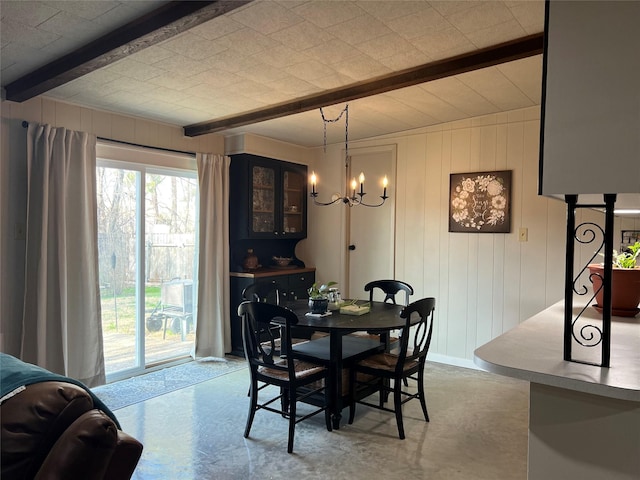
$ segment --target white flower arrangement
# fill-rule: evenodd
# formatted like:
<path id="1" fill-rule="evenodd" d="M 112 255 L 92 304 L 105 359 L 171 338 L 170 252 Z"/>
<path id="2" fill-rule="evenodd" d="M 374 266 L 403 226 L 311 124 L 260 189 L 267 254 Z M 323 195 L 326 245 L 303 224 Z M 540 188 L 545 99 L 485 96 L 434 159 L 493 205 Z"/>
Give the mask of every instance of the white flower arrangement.
<path id="1" fill-rule="evenodd" d="M 507 202 L 506 191 L 502 178 L 490 174 L 488 175 L 477 175 L 469 177 L 464 177 L 453 189 L 451 203 L 451 216 L 454 221 L 465 228 L 480 230 L 485 226 L 494 226 L 504 224 L 506 217 Z"/>

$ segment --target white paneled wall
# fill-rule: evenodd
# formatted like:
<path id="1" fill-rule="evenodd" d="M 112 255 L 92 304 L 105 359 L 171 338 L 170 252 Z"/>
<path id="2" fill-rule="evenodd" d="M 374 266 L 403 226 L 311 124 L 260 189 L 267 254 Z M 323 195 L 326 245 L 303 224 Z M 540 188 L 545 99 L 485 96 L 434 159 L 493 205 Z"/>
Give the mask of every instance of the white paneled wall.
<path id="1" fill-rule="evenodd" d="M 415 289 L 414 299 L 432 295 L 437 299 L 435 333 L 432 345 L 433 358 L 471 366 L 474 349 L 563 298 L 566 208 L 563 202 L 538 196 L 538 166 L 539 108 L 532 108 L 444 124 L 427 129 L 360 142 L 353 142 L 354 147 L 396 144 L 398 155 L 394 201 L 396 210 L 396 236 L 395 277 L 409 282 Z M 512 185 L 511 234 L 448 233 L 449 174 L 490 170 L 513 170 Z M 336 265 L 335 253 L 343 249 L 341 235 L 329 236 L 327 232 L 336 231 L 345 217 L 334 210 L 333 216 L 320 207 L 310 208 L 310 239 L 303 243 L 301 255 L 315 262 L 318 278 L 344 278 L 343 265 Z M 327 160 L 318 158 L 311 167 L 331 179 L 331 169 L 338 170 L 341 162 L 341 146 L 328 147 Z M 517 235 L 520 227 L 528 228 L 528 242 L 520 242 Z M 338 184 L 322 186 L 327 193 L 340 188 Z M 322 242 L 314 242 L 313 235 L 322 236 Z"/>
<path id="2" fill-rule="evenodd" d="M 23 103 L 2 102 L 2 137 L 0 172 L 0 297 L 0 351 L 15 355 L 19 354 L 23 303 L 24 267 L 24 254 L 25 240 L 14 233 L 17 224 L 24 225 L 26 213 L 26 129 L 21 125 L 24 120 L 93 133 L 102 138 L 133 143 L 151 147 L 157 147 L 192 152 L 224 153 L 224 137 L 220 135 L 207 135 L 194 138 L 184 137 L 180 127 L 79 107 L 38 97 Z"/>

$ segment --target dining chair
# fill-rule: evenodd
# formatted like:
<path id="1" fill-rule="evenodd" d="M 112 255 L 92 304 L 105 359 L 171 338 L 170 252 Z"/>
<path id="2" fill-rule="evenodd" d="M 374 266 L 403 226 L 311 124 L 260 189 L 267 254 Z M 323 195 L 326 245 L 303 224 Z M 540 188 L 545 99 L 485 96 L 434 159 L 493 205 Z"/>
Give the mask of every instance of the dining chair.
<path id="1" fill-rule="evenodd" d="M 397 354 L 385 352 L 368 357 L 354 364 L 350 371 L 350 410 L 348 424 L 354 423 L 356 403 L 360 403 L 373 408 L 395 413 L 397 426 L 400 439 L 405 439 L 402 412 L 402 405 L 413 399 L 419 399 L 425 420 L 429 422 L 424 389 L 424 371 L 427 353 L 431 342 L 435 304 L 435 298 L 429 297 L 411 303 L 401 311 L 400 317 L 406 319 L 400 338 L 400 348 Z M 408 379 L 415 380 L 417 384 L 417 392 L 413 393 L 403 389 L 403 382 Z M 375 404 L 368 401 L 362 392 L 379 392 L 379 403 Z M 393 393 L 393 408 L 386 407 L 385 403 L 390 393 Z M 359 373 L 373 377 L 368 379 Z"/>
<path id="2" fill-rule="evenodd" d="M 249 285 L 243 290 L 242 295 L 243 300 L 262 302 L 278 305 L 285 305 L 287 299 L 286 290 L 281 287 L 279 283 L 274 281 L 269 282 L 259 281 Z M 312 337 L 312 333 L 307 329 L 300 329 L 292 328 L 292 343 L 294 344 L 307 341 Z M 277 333 L 274 345 L 276 349 L 275 353 L 283 355 L 287 350 L 281 348 L 280 334 Z M 275 333 L 280 330 L 280 326 L 276 325 L 272 327 Z"/>
<path id="3" fill-rule="evenodd" d="M 248 438 L 256 411 L 263 409 L 281 415 L 289 420 L 288 441 L 287 451 L 292 454 L 294 441 L 295 425 L 300 422 L 324 411 L 327 431 L 332 431 L 331 416 L 331 403 L 329 369 L 297 358 L 291 347 L 291 327 L 299 321 L 296 314 L 284 307 L 263 302 L 245 301 L 238 306 L 238 314 L 242 319 L 243 342 L 250 373 L 250 406 L 244 436 Z M 274 324 L 282 324 L 282 342 L 288 353 L 286 360 L 275 356 L 275 336 L 272 328 Z M 310 412 L 300 416 L 297 411 L 298 401 L 314 405 Z M 267 386 L 279 386 L 279 393 L 274 396 L 263 393 L 263 398 L 259 399 L 259 393 Z M 280 410 L 273 404 L 280 400 Z"/>
<path id="4" fill-rule="evenodd" d="M 281 294 L 281 290 L 280 285 L 276 282 L 266 282 L 256 282 L 247 286 L 242 292 L 242 296 L 243 300 L 265 302 L 280 306 Z"/>
<path id="5" fill-rule="evenodd" d="M 384 302 L 390 302 L 397 305 L 396 296 L 399 292 L 404 292 L 404 301 L 402 305 L 408 305 L 410 295 L 413 295 L 414 291 L 411 285 L 405 282 L 398 280 L 386 280 L 377 280 L 369 282 L 364 286 L 364 290 L 369 293 L 369 300 L 371 303 L 374 299 L 374 293 L 376 289 L 380 289 L 385 295 Z"/>
<path id="6" fill-rule="evenodd" d="M 409 284 L 403 281 L 392 279 L 383 279 L 381 280 L 375 280 L 367 283 L 364 287 L 365 292 L 369 292 L 369 302 L 373 302 L 376 290 L 378 289 L 382 291 L 385 295 L 383 302 L 387 303 L 398 304 L 396 301 L 396 296 L 399 292 L 403 292 L 404 300 L 401 305 L 407 306 L 410 302 L 409 298 L 414 292 L 413 287 Z M 388 344 L 389 348 L 397 347 L 399 340 L 398 336 L 390 336 L 388 339 Z M 358 332 L 354 334 L 358 335 L 364 335 L 371 337 L 378 334 L 377 332 L 369 331 L 365 334 Z M 404 385 L 407 385 L 406 380 Z"/>
<path id="7" fill-rule="evenodd" d="M 276 305 L 280 305 L 281 297 L 281 290 L 280 285 L 276 282 L 259 282 L 259 281 L 247 286 L 242 292 L 242 299 L 249 301 L 264 302 Z M 281 350 L 281 342 L 280 342 L 279 333 L 274 344 L 276 354 L 280 354 Z M 276 325 L 272 326 L 274 333 L 279 332 L 280 327 Z"/>

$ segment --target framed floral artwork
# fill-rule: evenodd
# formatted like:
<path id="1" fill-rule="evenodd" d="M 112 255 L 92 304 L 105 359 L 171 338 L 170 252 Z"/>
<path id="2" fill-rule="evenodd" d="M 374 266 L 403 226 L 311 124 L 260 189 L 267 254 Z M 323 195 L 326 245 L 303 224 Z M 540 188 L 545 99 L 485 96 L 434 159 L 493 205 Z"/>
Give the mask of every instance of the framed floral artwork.
<path id="1" fill-rule="evenodd" d="M 511 198 L 511 181 L 512 171 L 498 171 L 450 174 L 449 228 L 449 232 L 488 233 L 509 233 L 511 226 L 510 216 Z"/>

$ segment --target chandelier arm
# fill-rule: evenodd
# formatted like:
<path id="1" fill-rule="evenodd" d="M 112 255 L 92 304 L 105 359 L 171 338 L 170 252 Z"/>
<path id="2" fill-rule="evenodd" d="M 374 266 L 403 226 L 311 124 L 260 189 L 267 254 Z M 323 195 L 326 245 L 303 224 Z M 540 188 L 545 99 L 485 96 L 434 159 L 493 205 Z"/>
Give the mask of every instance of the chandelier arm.
<path id="1" fill-rule="evenodd" d="M 309 195 L 313 198 L 313 202 L 315 205 L 322 206 L 328 206 L 336 203 L 339 201 L 343 200 L 343 197 L 336 198 L 335 200 L 328 202 L 319 202 L 316 197 L 317 197 L 317 193 L 312 193 Z"/>
<path id="2" fill-rule="evenodd" d="M 358 193 L 359 197 L 361 198 L 357 201 L 357 205 L 360 205 L 368 207 L 378 207 L 382 206 L 389 197 L 385 195 L 381 195 L 380 197 L 382 200 L 380 203 L 376 204 L 370 204 L 364 203 L 363 198 L 363 196 L 367 193 L 361 193 L 363 194 Z"/>

